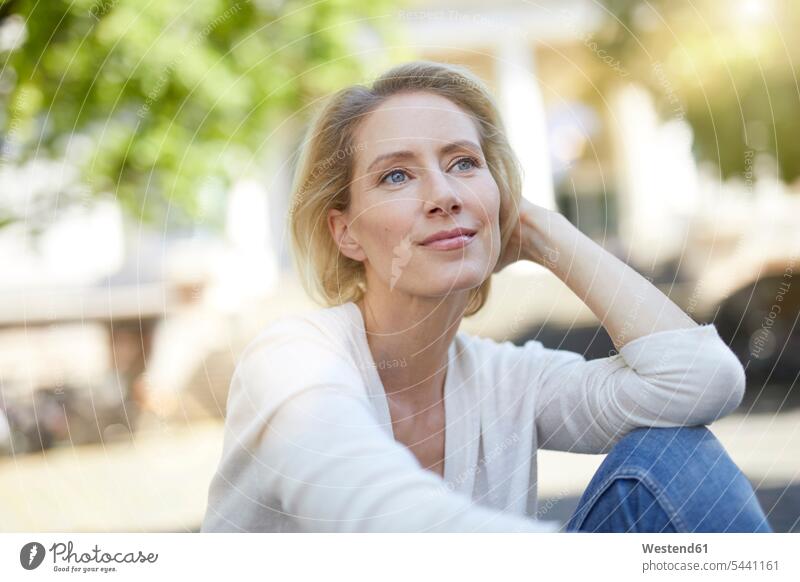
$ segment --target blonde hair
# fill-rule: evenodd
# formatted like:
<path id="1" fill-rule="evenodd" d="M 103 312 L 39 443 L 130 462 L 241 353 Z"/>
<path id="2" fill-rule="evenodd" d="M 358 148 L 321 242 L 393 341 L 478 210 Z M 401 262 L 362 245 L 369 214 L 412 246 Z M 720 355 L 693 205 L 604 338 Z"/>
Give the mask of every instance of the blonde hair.
<path id="1" fill-rule="evenodd" d="M 325 305 L 332 306 L 359 300 L 366 291 L 364 263 L 348 258 L 340 252 L 327 226 L 328 209 L 346 210 L 350 202 L 350 184 L 352 180 L 352 156 L 364 146 L 354 143 L 354 134 L 359 122 L 385 100 L 400 93 L 423 91 L 445 97 L 460 107 L 475 120 L 480 137 L 480 144 L 489 169 L 500 191 L 500 209 L 501 257 L 518 219 L 521 180 L 518 162 L 508 142 L 497 107 L 491 94 L 482 81 L 463 67 L 428 61 L 415 61 L 394 67 L 383 74 L 369 87 L 358 85 L 348 87 L 333 95 L 313 121 L 306 136 L 294 181 L 288 219 L 293 257 L 304 287 L 313 299 Z M 484 305 L 490 290 L 491 275 L 479 286 L 472 290 L 464 315 L 469 316 L 478 312 Z"/>

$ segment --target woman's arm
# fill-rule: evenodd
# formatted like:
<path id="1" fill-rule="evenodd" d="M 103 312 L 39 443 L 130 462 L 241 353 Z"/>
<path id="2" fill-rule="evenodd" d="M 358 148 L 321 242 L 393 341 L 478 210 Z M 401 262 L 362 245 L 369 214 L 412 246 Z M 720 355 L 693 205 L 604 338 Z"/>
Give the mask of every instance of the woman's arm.
<path id="1" fill-rule="evenodd" d="M 618 355 L 587 361 L 580 353 L 544 348 L 540 342 L 531 339 L 522 349 L 527 352 L 535 391 L 537 442 L 539 448 L 588 453 L 605 453 L 625 434 L 637 427 L 668 427 L 710 424 L 715 420 L 732 412 L 741 403 L 745 387 L 744 371 L 737 358 L 719 337 L 714 326 L 711 324 L 658 332 L 627 342 Z"/>
<path id="2" fill-rule="evenodd" d="M 731 412 L 742 400 L 745 388 L 745 375 L 742 365 L 718 334 L 713 324 L 699 326 L 665 295 L 643 277 L 581 233 L 560 214 L 522 201 L 519 225 L 495 271 L 518 259 L 529 259 L 547 267 L 584 301 L 602 323 L 620 353 L 612 357 L 588 361 L 580 354 L 563 350 L 545 349 L 539 342 L 531 341 L 526 347 L 536 380 L 536 420 L 539 447 L 590 453 L 607 452 L 616 441 L 633 428 L 644 426 L 673 426 L 707 424 Z"/>
<path id="3" fill-rule="evenodd" d="M 605 328 L 618 350 L 628 342 L 655 332 L 696 327 L 696 323 L 664 294 L 642 276 L 582 233 L 562 215 L 535 205 L 523 199 L 520 210 L 521 229 L 517 230 L 498 266 L 498 271 L 516 258 L 531 260 L 548 268 L 572 290 L 589 307 Z"/>

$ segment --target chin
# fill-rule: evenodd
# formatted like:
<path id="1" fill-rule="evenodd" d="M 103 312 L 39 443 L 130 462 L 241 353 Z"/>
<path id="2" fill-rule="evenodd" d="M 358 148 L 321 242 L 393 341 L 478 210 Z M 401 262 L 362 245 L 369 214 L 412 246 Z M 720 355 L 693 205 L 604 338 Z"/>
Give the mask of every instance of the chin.
<path id="1" fill-rule="evenodd" d="M 460 272 L 456 268 L 452 274 L 440 271 L 431 275 L 427 278 L 423 294 L 438 297 L 446 296 L 461 291 L 465 291 L 473 289 L 482 285 L 491 274 L 491 270 L 487 268 L 480 269 L 475 267 L 470 269 L 462 268 Z"/>

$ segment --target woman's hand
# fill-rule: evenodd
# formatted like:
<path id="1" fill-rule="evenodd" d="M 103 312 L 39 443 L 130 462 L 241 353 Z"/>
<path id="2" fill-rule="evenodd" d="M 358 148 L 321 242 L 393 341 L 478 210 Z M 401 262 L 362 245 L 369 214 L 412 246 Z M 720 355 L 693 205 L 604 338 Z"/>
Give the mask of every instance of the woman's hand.
<path id="1" fill-rule="evenodd" d="M 558 256 L 558 250 L 548 242 L 553 227 L 556 222 L 559 229 L 573 226 L 560 214 L 537 205 L 521 197 L 519 219 L 504 250 L 497 263 L 493 272 L 497 273 L 507 266 L 519 260 L 530 260 L 551 269 L 555 266 Z"/>

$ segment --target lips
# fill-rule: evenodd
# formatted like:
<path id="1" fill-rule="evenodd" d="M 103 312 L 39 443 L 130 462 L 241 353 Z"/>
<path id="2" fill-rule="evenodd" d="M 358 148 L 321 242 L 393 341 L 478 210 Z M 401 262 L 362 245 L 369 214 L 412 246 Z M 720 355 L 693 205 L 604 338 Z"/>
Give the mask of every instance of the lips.
<path id="1" fill-rule="evenodd" d="M 462 227 L 444 231 L 440 231 L 424 239 L 420 244 L 424 246 L 434 242 L 449 239 L 455 239 L 461 237 L 466 237 L 470 238 L 475 235 L 476 231 L 477 230 Z"/>

